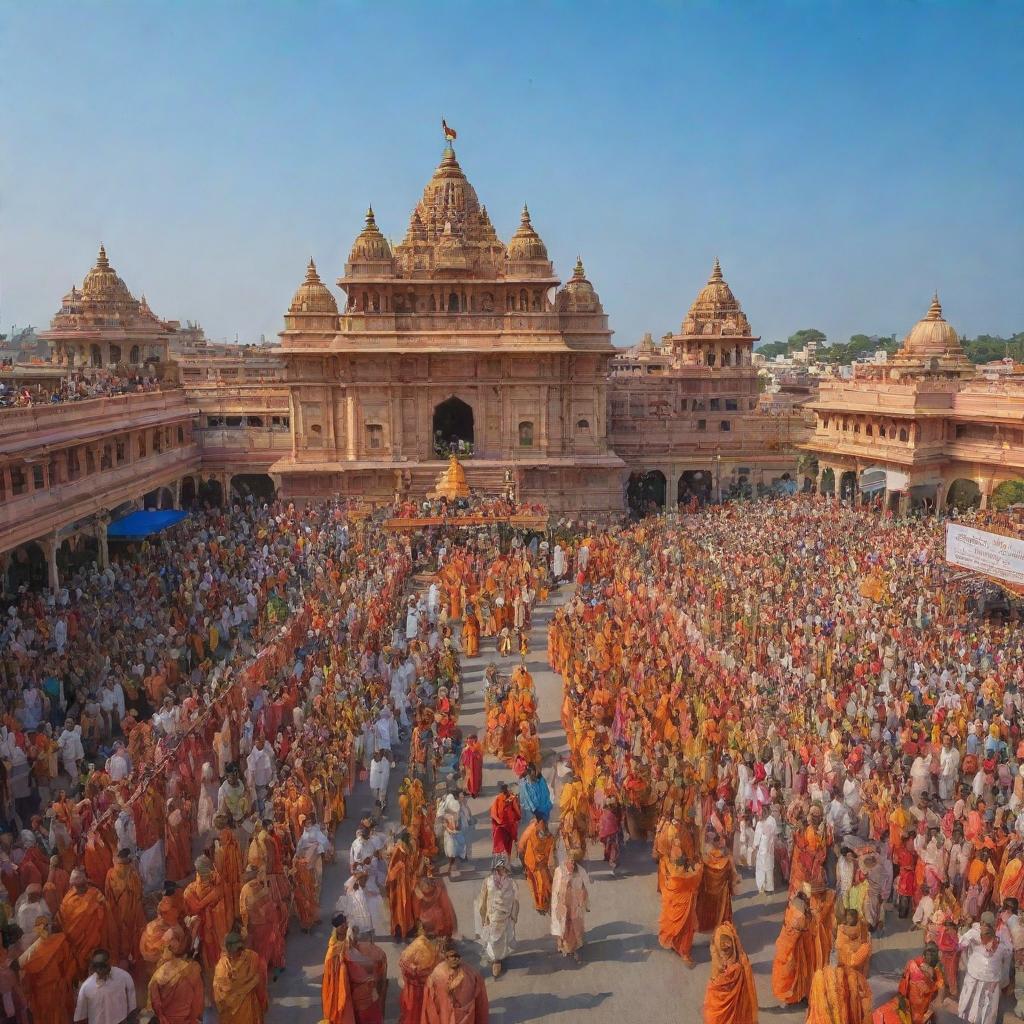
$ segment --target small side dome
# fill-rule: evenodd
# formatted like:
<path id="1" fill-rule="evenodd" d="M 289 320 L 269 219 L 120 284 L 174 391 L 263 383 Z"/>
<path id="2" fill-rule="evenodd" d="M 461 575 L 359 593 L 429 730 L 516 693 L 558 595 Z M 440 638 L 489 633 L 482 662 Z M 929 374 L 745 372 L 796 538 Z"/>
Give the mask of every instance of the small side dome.
<path id="1" fill-rule="evenodd" d="M 350 264 L 371 262 L 376 263 L 391 261 L 392 255 L 390 245 L 376 225 L 374 213 L 371 206 L 367 210 L 364 227 L 353 244 L 349 259 Z"/>
<path id="2" fill-rule="evenodd" d="M 336 300 L 328 288 L 319 278 L 314 261 L 310 259 L 304 281 L 296 291 L 289 308 L 289 313 L 293 314 L 306 313 L 336 315 L 338 311 Z"/>
<path id="3" fill-rule="evenodd" d="M 594 313 L 603 312 L 599 297 L 586 277 L 581 258 L 578 257 L 572 278 L 558 291 L 557 306 L 561 312 Z"/>
<path id="4" fill-rule="evenodd" d="M 532 225 L 528 208 L 524 203 L 519 227 L 508 243 L 507 250 L 507 256 L 510 261 L 534 262 L 547 261 L 548 255 L 546 247 Z"/>
<path id="5" fill-rule="evenodd" d="M 906 356 L 928 356 L 963 355 L 963 350 L 955 328 L 943 318 L 941 305 L 936 292 L 924 318 L 914 325 L 904 340 L 900 354 Z"/>

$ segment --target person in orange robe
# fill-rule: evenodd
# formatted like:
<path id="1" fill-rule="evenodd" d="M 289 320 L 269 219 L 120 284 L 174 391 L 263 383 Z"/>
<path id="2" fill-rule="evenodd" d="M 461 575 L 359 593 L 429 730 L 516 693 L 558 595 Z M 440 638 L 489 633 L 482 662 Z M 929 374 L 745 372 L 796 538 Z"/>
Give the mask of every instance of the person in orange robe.
<path id="1" fill-rule="evenodd" d="M 213 998 L 218 1014 L 219 1024 L 262 1024 L 268 1006 L 267 977 L 266 966 L 257 952 L 246 948 L 239 933 L 230 932 L 224 940 L 224 951 L 217 963 L 213 979 Z"/>
<path id="2" fill-rule="evenodd" d="M 148 989 L 148 985 L 154 971 L 169 947 L 175 956 L 184 953 L 187 945 L 179 908 L 170 898 L 162 897 L 157 908 L 157 917 L 147 923 L 139 942 L 139 950 L 143 969 L 139 972 L 141 980 L 140 988 Z"/>
<path id="3" fill-rule="evenodd" d="M 90 884 L 84 871 L 75 868 L 70 877 L 71 886 L 61 902 L 59 914 L 61 927 L 69 942 L 75 965 L 73 980 L 80 981 L 88 975 L 91 955 L 98 948 L 106 948 L 108 941 L 109 915 L 106 901 L 100 890 Z"/>
<path id="4" fill-rule="evenodd" d="M 415 877 L 415 856 L 411 846 L 409 832 L 403 831 L 399 835 L 389 862 L 385 885 L 391 917 L 391 932 L 397 939 L 403 939 L 413 931 L 415 920 L 413 901 L 413 892 Z"/>
<path id="5" fill-rule="evenodd" d="M 49 918 L 40 915 L 35 924 L 35 940 L 19 958 L 18 964 L 25 997 L 32 1015 L 33 1024 L 66 1024 L 74 1017 L 73 982 L 75 963 L 67 937 L 62 933 L 51 934 Z"/>
<path id="6" fill-rule="evenodd" d="M 348 946 L 348 922 L 344 914 L 338 913 L 331 920 L 333 926 L 324 961 L 321 991 L 323 1019 L 328 1024 L 356 1024 L 350 982 L 344 956 Z"/>
<path id="7" fill-rule="evenodd" d="M 534 819 L 526 828 L 519 840 L 518 847 L 520 856 L 537 911 L 543 915 L 549 912 L 551 903 L 555 838 L 550 832 L 542 814 L 535 811 Z"/>
<path id="8" fill-rule="evenodd" d="M 711 932 L 719 925 L 732 920 L 732 897 L 738 878 L 731 858 L 725 851 L 720 839 L 718 844 L 710 847 L 703 856 L 703 864 L 704 868 L 696 905 L 697 927 L 700 932 Z"/>
<path id="9" fill-rule="evenodd" d="M 170 881 L 179 882 L 190 876 L 192 865 L 192 820 L 188 801 L 183 796 L 167 800 L 165 819 L 165 878 Z"/>
<path id="10" fill-rule="evenodd" d="M 935 943 L 930 942 L 925 944 L 922 956 L 911 959 L 906 965 L 898 987 L 899 994 L 904 997 L 909 1011 L 911 1024 L 927 1024 L 932 1020 L 934 1004 L 945 988 L 945 976 L 939 964 L 939 949 Z"/>
<path id="11" fill-rule="evenodd" d="M 62 901 L 70 886 L 70 874 L 62 865 L 60 856 L 54 854 L 50 859 L 50 867 L 48 875 L 43 887 L 43 895 L 52 916 L 56 916 Z"/>
<path id="12" fill-rule="evenodd" d="M 480 643 L 481 625 L 474 606 L 469 606 L 462 627 L 462 640 L 463 652 L 466 657 L 475 657 L 479 655 Z"/>
<path id="13" fill-rule="evenodd" d="M 812 885 L 810 889 L 809 908 L 811 917 L 812 951 L 812 969 L 816 971 L 830 962 L 835 933 L 835 909 L 836 891 Z"/>
<path id="14" fill-rule="evenodd" d="M 437 945 L 428 939 L 421 925 L 415 940 L 402 952 L 399 961 L 399 971 L 403 984 L 400 996 L 400 1006 L 398 1024 L 421 1024 L 423 1009 L 424 989 L 429 976 L 440 961 L 441 955 Z"/>
<path id="15" fill-rule="evenodd" d="M 196 877 L 184 890 L 183 897 L 188 915 L 197 919 L 194 928 L 194 937 L 199 940 L 202 963 L 208 979 L 212 975 L 219 959 L 224 939 L 230 928 L 224 890 L 209 858 L 204 855 L 195 860 Z"/>
<path id="16" fill-rule="evenodd" d="M 813 974 L 813 936 L 808 894 L 803 890 L 798 890 L 789 902 L 785 912 L 781 931 L 776 943 L 771 978 L 773 993 L 783 1007 L 798 1003 L 807 998 Z"/>
<path id="17" fill-rule="evenodd" d="M 665 858 L 661 895 L 662 904 L 659 920 L 659 942 L 662 947 L 675 950 L 689 968 L 694 966 L 691 953 L 697 921 L 696 910 L 697 893 L 700 887 L 704 869 L 702 863 L 679 856 L 673 859 Z"/>
<path id="18" fill-rule="evenodd" d="M 383 1024 L 388 982 L 388 970 L 387 957 L 383 950 L 368 938 L 361 936 L 357 929 L 350 927 L 347 947 L 343 956 L 350 982 L 355 1024 Z"/>
<path id="19" fill-rule="evenodd" d="M 489 1005 L 485 983 L 479 973 L 468 964 L 464 963 L 457 947 L 453 944 L 447 944 L 441 960 L 431 973 L 424 988 L 422 1024 L 487 1024 L 489 1017 Z"/>
<path id="20" fill-rule="evenodd" d="M 460 760 L 460 764 L 463 771 L 466 791 L 472 798 L 478 796 L 482 787 L 483 752 L 476 734 L 472 734 L 468 737 Z"/>
<path id="21" fill-rule="evenodd" d="M 732 922 L 726 922 L 716 927 L 711 940 L 711 975 L 707 986 L 703 1007 L 703 1024 L 757 1024 L 758 1016 L 757 996 L 752 969 Z"/>
<path id="22" fill-rule="evenodd" d="M 827 965 L 815 971 L 809 994 L 806 1024 L 871 1024 L 872 995 L 866 979 L 859 971 L 849 968 Z"/>
<path id="23" fill-rule="evenodd" d="M 860 971 L 866 978 L 868 974 L 871 954 L 871 943 L 866 924 L 861 918 L 857 910 L 850 908 L 845 911 L 843 922 L 838 926 L 835 944 L 837 965 Z"/>
<path id="24" fill-rule="evenodd" d="M 134 963 L 139 957 L 139 940 L 146 923 L 146 918 L 142 900 L 142 881 L 133 864 L 131 850 L 121 849 L 118 853 L 117 862 L 107 873 L 104 893 L 110 916 L 109 950 L 112 961 L 120 966 Z"/>
<path id="25" fill-rule="evenodd" d="M 242 854 L 229 819 L 226 815 L 216 814 L 213 820 L 214 826 L 217 830 L 213 846 L 213 861 L 215 869 L 225 890 L 228 908 L 229 923 L 233 923 L 238 914 L 239 898 L 242 882 Z"/>
<path id="26" fill-rule="evenodd" d="M 416 881 L 413 891 L 414 914 L 417 920 L 430 937 L 451 937 L 457 929 L 457 920 L 455 911 L 443 879 L 436 877 L 434 866 L 427 860 L 425 866 L 425 874 Z"/>
<path id="27" fill-rule="evenodd" d="M 204 1010 L 204 995 L 202 975 L 199 963 L 191 959 L 185 959 L 173 951 L 173 946 L 167 945 L 164 950 L 149 983 L 148 989 L 149 999 L 157 1024 L 194 1024 L 202 1018 Z"/>
<path id="28" fill-rule="evenodd" d="M 285 923 L 282 919 L 278 905 L 265 880 L 256 869 L 251 868 L 246 871 L 240 897 L 240 915 L 243 939 L 247 940 L 250 947 L 262 956 L 268 968 L 274 969 L 275 973 L 285 966 Z"/>

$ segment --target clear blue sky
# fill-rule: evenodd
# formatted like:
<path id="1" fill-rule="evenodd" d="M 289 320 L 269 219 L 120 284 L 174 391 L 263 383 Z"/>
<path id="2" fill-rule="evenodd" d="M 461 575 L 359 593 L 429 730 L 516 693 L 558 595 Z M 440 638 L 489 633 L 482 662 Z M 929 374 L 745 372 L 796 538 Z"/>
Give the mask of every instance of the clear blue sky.
<path id="1" fill-rule="evenodd" d="M 768 341 L 812 325 L 841 341 L 856 331 L 904 334 L 939 289 L 948 318 L 967 335 L 1024 329 L 1024 4 L 993 2 L 549 3 L 110 2 L 33 0 L 0 8 L 0 324 L 45 324 L 72 283 L 81 281 L 102 239 L 121 277 L 163 317 L 199 320 L 214 338 L 273 334 L 312 254 L 326 280 L 336 280 L 371 200 L 383 230 L 397 239 L 442 152 L 441 115 L 459 130 L 457 154 L 503 238 L 512 234 L 524 199 L 563 279 L 580 251 L 621 345 L 677 328 L 716 255 L 757 332 Z"/>

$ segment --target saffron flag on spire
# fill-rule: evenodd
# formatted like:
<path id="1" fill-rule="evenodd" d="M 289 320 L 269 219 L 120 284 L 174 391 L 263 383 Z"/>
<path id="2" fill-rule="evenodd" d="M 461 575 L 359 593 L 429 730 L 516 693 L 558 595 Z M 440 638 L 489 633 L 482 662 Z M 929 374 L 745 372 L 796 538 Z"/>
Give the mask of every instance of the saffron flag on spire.
<path id="1" fill-rule="evenodd" d="M 456 130 L 447 125 L 446 119 L 442 119 L 442 126 L 445 138 L 449 141 L 455 140 L 457 138 L 457 134 Z"/>

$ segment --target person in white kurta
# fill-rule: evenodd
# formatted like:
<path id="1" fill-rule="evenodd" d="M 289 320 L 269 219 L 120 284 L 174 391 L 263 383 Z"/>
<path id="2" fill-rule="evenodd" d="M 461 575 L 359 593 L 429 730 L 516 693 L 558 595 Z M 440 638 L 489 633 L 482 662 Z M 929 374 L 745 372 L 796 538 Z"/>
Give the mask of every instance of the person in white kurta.
<path id="1" fill-rule="evenodd" d="M 500 975 L 503 962 L 515 946 L 515 934 L 519 908 L 516 884 L 509 875 L 508 866 L 503 858 L 499 858 L 483 883 L 474 907 L 476 936 L 482 942 L 484 959 L 492 964 L 492 973 L 495 978 Z"/>
<path id="2" fill-rule="evenodd" d="M 986 912 L 979 923 L 974 924 L 960 939 L 959 946 L 966 954 L 966 970 L 962 985 L 958 1007 L 958 1016 L 972 1024 L 995 1024 L 998 1018 L 1000 995 L 1000 989 L 1008 985 L 1012 948 L 996 936 L 994 915 Z"/>
<path id="3" fill-rule="evenodd" d="M 564 577 L 566 570 L 566 562 L 564 549 L 557 543 L 553 551 L 552 562 L 552 571 L 553 577 L 556 581 Z"/>
<path id="4" fill-rule="evenodd" d="M 761 817 L 755 826 L 751 846 L 751 855 L 755 870 L 755 880 L 759 895 L 774 892 L 775 858 L 775 850 L 778 826 L 766 805 L 761 810 Z"/>
<path id="5" fill-rule="evenodd" d="M 576 960 L 580 960 L 578 950 L 583 946 L 585 933 L 585 915 L 590 909 L 589 901 L 590 883 L 589 876 L 579 863 L 579 853 L 575 854 L 556 868 L 553 878 L 551 904 L 551 932 L 556 938 L 558 947 L 563 956 L 571 956 Z"/>
<path id="6" fill-rule="evenodd" d="M 414 597 L 410 597 L 407 610 L 405 634 L 407 642 L 415 639 L 418 633 L 419 625 L 419 611 Z"/>

